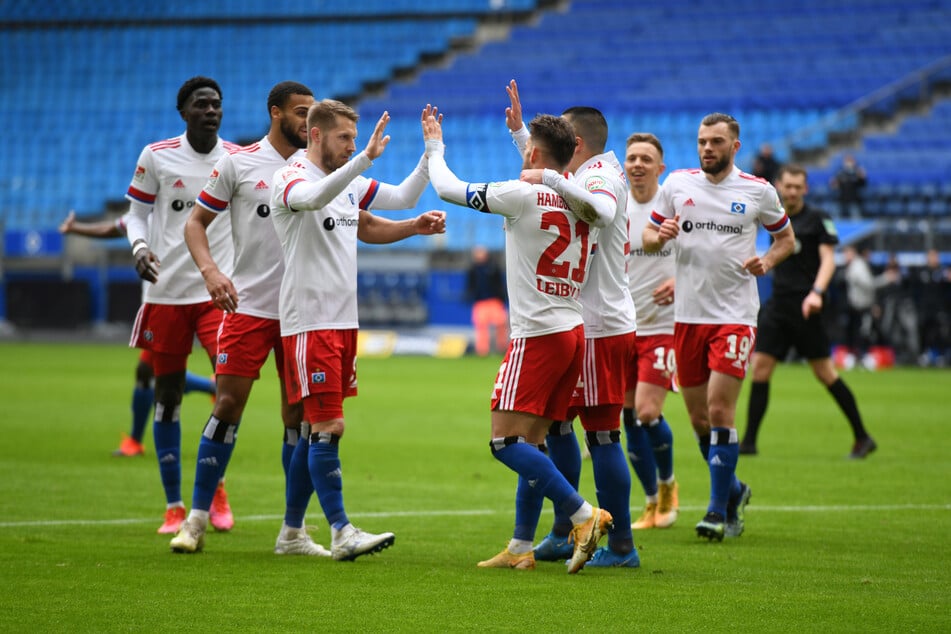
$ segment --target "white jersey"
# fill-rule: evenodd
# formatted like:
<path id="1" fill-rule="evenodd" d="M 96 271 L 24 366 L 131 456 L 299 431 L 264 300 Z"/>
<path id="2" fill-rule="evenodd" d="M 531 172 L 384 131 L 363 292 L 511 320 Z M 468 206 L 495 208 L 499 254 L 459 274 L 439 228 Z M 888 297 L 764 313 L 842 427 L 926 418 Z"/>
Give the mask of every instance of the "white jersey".
<path id="1" fill-rule="evenodd" d="M 207 154 L 197 153 L 189 143 L 185 134 L 148 145 L 141 152 L 132 181 L 125 196 L 130 201 L 151 207 L 148 245 L 160 262 L 158 281 L 146 287 L 145 302 L 157 304 L 185 305 L 206 302 L 210 300 L 204 281 L 187 248 L 184 238 L 184 228 L 192 206 L 218 159 L 239 146 L 219 139 L 213 150 Z M 209 227 L 208 237 L 211 251 L 223 272 L 230 276 L 233 266 L 233 249 L 231 243 L 230 215 L 225 214 Z"/>
<path id="2" fill-rule="evenodd" d="M 358 327 L 357 291 L 357 233 L 361 208 L 368 208 L 379 186 L 377 181 L 358 175 L 329 203 L 316 211 L 294 211 L 289 206 L 288 195 L 298 183 L 318 181 L 328 176 L 305 157 L 298 157 L 275 173 L 272 180 L 271 204 L 272 220 L 284 255 L 285 269 L 280 290 L 280 316 L 282 337 L 315 330 L 354 329 Z M 363 158 L 362 152 L 349 165 Z"/>
<path id="3" fill-rule="evenodd" d="M 675 318 L 677 322 L 700 324 L 729 324 L 756 325 L 759 303 L 756 277 L 743 268 L 744 261 L 755 256 L 757 227 L 761 225 L 771 233 L 779 232 L 790 223 L 773 185 L 760 178 L 744 173 L 736 166 L 721 183 L 711 183 L 700 168 L 674 171 L 665 181 L 649 220 L 658 227 L 667 218 L 680 217 L 680 232 L 677 238 Z"/>
<path id="4" fill-rule="evenodd" d="M 589 270 L 591 247 L 589 239 L 590 226 L 574 215 L 563 198 L 546 186 L 515 181 L 470 185 L 469 206 L 480 211 L 505 216 L 506 246 L 506 275 L 512 338 L 524 338 L 569 331 L 582 323 L 580 293 Z"/>
<path id="5" fill-rule="evenodd" d="M 227 209 L 230 202 L 231 234 L 234 250 L 234 269 L 232 280 L 238 294 L 237 313 L 270 319 L 278 319 L 280 288 L 284 270 L 283 252 L 271 219 L 271 181 L 276 170 L 288 163 L 265 137 L 259 141 L 228 154 L 219 159 L 197 201 L 202 207 L 219 214 Z M 291 158 L 303 157 L 302 149 Z M 211 227 L 222 220 L 216 218 Z"/>
<path id="6" fill-rule="evenodd" d="M 597 231 L 597 244 L 592 256 L 588 278 L 581 292 L 581 299 L 586 338 L 600 338 L 635 332 L 637 325 L 636 309 L 630 293 L 627 267 L 630 248 L 629 235 L 629 220 L 627 212 L 627 196 L 628 188 L 624 172 L 613 151 L 592 157 L 575 171 L 573 180 L 595 196 L 607 196 L 615 210 L 613 222 Z"/>
<path id="7" fill-rule="evenodd" d="M 646 253 L 643 248 L 643 231 L 649 221 L 651 212 L 655 208 L 659 190 L 654 197 L 646 203 L 640 203 L 628 192 L 628 213 L 630 220 L 630 258 L 628 270 L 630 292 L 636 307 L 637 315 L 637 336 L 674 334 L 674 304 L 657 305 L 653 300 L 653 291 L 665 281 L 675 276 L 675 251 L 677 240 L 668 242 L 660 251 L 653 253 Z"/>

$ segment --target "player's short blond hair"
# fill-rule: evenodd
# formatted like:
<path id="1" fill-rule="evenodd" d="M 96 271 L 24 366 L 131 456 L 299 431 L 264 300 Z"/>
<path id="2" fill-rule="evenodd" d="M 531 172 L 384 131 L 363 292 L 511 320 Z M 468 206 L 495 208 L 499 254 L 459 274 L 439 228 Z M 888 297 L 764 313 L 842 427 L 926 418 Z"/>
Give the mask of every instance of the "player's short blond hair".
<path id="1" fill-rule="evenodd" d="M 308 130 L 316 127 L 322 130 L 329 130 L 337 127 L 337 117 L 343 117 L 355 123 L 359 120 L 359 115 L 348 105 L 342 102 L 331 99 L 324 99 L 314 104 L 308 109 L 307 122 Z"/>

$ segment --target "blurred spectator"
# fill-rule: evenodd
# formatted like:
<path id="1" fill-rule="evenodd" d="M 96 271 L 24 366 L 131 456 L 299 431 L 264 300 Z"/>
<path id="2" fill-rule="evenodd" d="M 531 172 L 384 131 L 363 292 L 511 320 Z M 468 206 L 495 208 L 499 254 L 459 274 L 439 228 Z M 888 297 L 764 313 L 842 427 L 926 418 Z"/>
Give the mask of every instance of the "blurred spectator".
<path id="1" fill-rule="evenodd" d="M 504 276 L 501 269 L 484 246 L 475 246 L 472 251 L 472 259 L 467 278 L 467 298 L 472 304 L 472 321 L 475 332 L 475 353 L 480 356 L 487 356 L 491 349 L 491 329 L 495 330 L 495 351 L 501 353 L 508 348 L 508 315 L 506 305 L 506 292 Z"/>
<path id="2" fill-rule="evenodd" d="M 870 250 L 864 247 L 859 254 L 853 246 L 846 246 L 843 251 L 846 261 L 844 272 L 848 310 L 848 320 L 846 344 L 856 358 L 861 358 L 876 338 L 873 313 L 876 297 L 876 280 L 869 263 Z"/>
<path id="3" fill-rule="evenodd" d="M 927 251 L 925 267 L 915 272 L 913 276 L 913 283 L 918 306 L 918 330 L 920 337 L 920 346 L 921 356 L 918 361 L 923 365 L 945 365 L 951 344 L 951 269 L 942 266 L 936 248 Z"/>
<path id="4" fill-rule="evenodd" d="M 752 170 L 753 175 L 760 177 L 773 184 L 778 174 L 781 164 L 775 159 L 771 145 L 766 142 L 760 146 L 759 152 L 754 159 Z"/>
<path id="5" fill-rule="evenodd" d="M 918 315 L 907 274 L 899 264 L 895 255 L 891 254 L 883 272 L 875 278 L 878 290 L 876 305 L 873 309 L 873 316 L 878 325 L 879 339 L 878 343 L 892 348 L 895 352 L 896 360 L 901 363 L 912 363 L 919 358 Z"/>
<path id="6" fill-rule="evenodd" d="M 859 219 L 863 216 L 862 197 L 862 192 L 867 182 L 867 177 L 864 168 L 858 165 L 853 155 L 845 155 L 840 169 L 830 181 L 830 187 L 838 192 L 840 207 L 840 217 Z"/>

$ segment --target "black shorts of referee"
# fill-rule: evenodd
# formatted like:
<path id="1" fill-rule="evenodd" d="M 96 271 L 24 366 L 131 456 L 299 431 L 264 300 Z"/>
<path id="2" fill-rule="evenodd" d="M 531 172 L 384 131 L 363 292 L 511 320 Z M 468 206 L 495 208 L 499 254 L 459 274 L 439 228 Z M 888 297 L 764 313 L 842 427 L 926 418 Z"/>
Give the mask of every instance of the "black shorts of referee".
<path id="1" fill-rule="evenodd" d="M 791 296 L 778 297 L 774 295 L 761 307 L 758 317 L 758 321 L 755 351 L 773 356 L 781 361 L 786 358 L 791 348 L 795 348 L 799 356 L 809 360 L 815 360 L 829 357 L 831 353 L 831 344 L 827 333 L 824 316 L 825 310 L 804 319 L 802 315 L 802 301 L 805 297 Z"/>

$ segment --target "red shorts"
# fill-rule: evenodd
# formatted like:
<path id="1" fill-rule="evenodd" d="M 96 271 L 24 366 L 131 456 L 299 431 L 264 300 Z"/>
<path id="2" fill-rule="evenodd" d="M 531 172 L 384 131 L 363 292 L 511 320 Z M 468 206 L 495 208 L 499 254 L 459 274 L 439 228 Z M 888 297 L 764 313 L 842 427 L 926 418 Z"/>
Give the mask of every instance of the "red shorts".
<path id="1" fill-rule="evenodd" d="M 272 349 L 275 354 L 275 361 L 279 376 L 284 373 L 284 355 L 279 320 L 234 313 L 225 313 L 218 332 L 216 374 L 231 375 L 256 379 L 260 377 L 260 371 Z"/>
<path id="2" fill-rule="evenodd" d="M 633 363 L 636 352 L 636 336 L 634 332 L 626 334 L 586 340 L 584 359 L 582 370 L 573 392 L 571 403 L 571 408 L 591 407 L 600 405 L 623 404 L 625 391 L 627 368 Z"/>
<path id="3" fill-rule="evenodd" d="M 691 324 L 675 323 L 674 344 L 676 353 L 678 382 L 681 387 L 695 387 L 708 382 L 711 370 L 741 379 L 745 378 L 750 358 L 755 345 L 756 327 L 738 324 Z"/>
<path id="4" fill-rule="evenodd" d="M 635 344 L 636 351 L 634 361 L 628 366 L 628 370 L 626 383 L 628 392 L 634 390 L 638 382 L 643 382 L 662 387 L 669 390 L 672 388 L 672 379 L 676 370 L 676 359 L 674 351 L 674 336 L 670 334 L 637 336 Z"/>
<path id="5" fill-rule="evenodd" d="M 304 401 L 304 420 L 310 423 L 321 422 L 343 417 L 342 399 L 357 395 L 356 359 L 357 343 L 357 329 L 325 330 L 311 331 L 283 337 L 284 361 L 288 402 L 292 404 Z"/>
<path id="6" fill-rule="evenodd" d="M 212 362 L 217 350 L 217 332 L 224 313 L 210 301 L 195 304 L 175 305 L 143 303 L 140 307 L 133 328 L 130 346 L 146 349 L 152 352 L 154 372 L 157 376 L 186 370 L 188 356 L 192 350 L 194 340 L 196 336 Z"/>
<path id="7" fill-rule="evenodd" d="M 496 378 L 491 401 L 491 410 L 513 411 L 532 414 L 553 420 L 565 420 L 571 393 L 581 369 L 585 344 L 583 326 L 579 325 L 572 330 L 543 336 L 512 339 Z"/>

